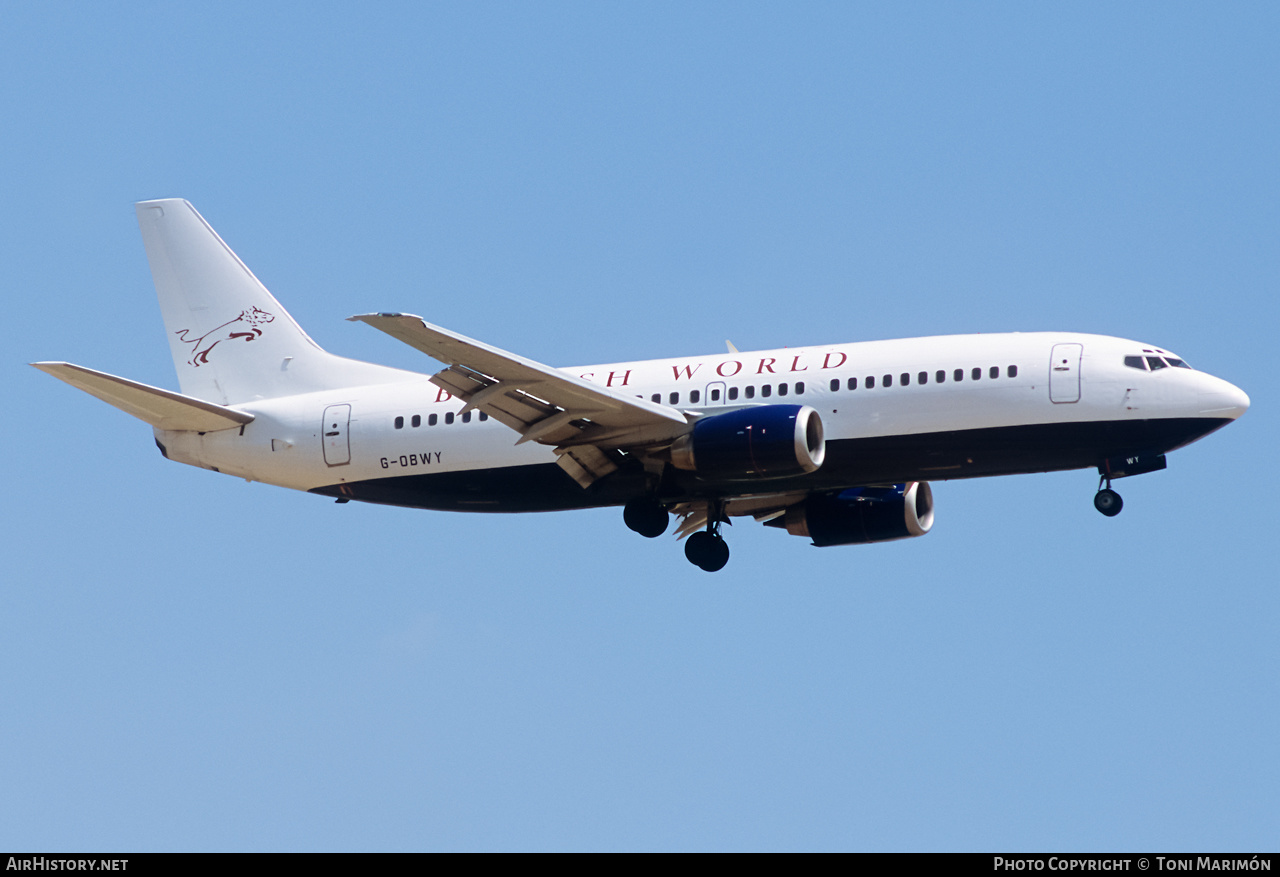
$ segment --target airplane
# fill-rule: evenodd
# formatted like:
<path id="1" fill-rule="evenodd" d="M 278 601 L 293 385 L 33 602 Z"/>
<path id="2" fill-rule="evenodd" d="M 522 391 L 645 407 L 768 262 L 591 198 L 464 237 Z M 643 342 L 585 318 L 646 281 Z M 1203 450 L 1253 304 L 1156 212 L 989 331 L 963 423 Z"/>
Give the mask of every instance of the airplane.
<path id="1" fill-rule="evenodd" d="M 136 211 L 182 392 L 174 392 L 65 362 L 39 362 L 32 365 L 150 424 L 165 458 L 205 469 L 334 498 L 425 509 L 480 512 L 522 512 L 622 506 L 625 526 L 650 539 L 666 532 L 675 514 L 688 561 L 710 573 L 724 568 L 730 555 L 721 526 L 745 515 L 823 547 L 920 537 L 933 528 L 934 504 L 930 481 L 1078 469 L 1097 469 L 1096 509 L 1112 517 L 1123 507 L 1111 481 L 1167 468 L 1166 455 L 1238 419 L 1251 404 L 1245 392 L 1154 345 L 1102 335 L 1056 332 L 960 335 L 775 349 L 655 360 L 556 369 L 399 312 L 352 316 L 446 365 L 430 375 L 344 358 L 319 348 L 187 200 L 167 199 L 138 202 Z"/>

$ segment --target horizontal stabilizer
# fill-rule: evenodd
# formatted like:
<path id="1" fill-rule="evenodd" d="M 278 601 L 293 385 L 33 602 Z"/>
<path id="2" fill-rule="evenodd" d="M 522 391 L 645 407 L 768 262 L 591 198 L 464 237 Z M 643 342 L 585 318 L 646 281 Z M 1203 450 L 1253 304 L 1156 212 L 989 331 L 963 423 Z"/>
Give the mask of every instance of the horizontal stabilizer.
<path id="1" fill-rule="evenodd" d="M 253 421 L 253 415 L 187 396 L 65 362 L 39 362 L 31 365 L 160 429 L 208 432 L 240 426 Z"/>

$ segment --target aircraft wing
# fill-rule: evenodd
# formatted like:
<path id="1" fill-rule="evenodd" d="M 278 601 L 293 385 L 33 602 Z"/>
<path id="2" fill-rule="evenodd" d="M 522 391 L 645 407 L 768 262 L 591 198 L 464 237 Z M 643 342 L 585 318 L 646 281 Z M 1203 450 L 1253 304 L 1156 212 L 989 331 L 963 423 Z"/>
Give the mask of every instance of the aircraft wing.
<path id="1" fill-rule="evenodd" d="M 382 313 L 352 316 L 348 319 L 367 323 L 449 366 L 432 377 L 430 381 L 466 402 L 464 410 L 478 409 L 521 434 L 517 442 L 533 441 L 556 446 L 561 454 L 582 448 L 580 456 L 591 456 L 591 449 L 611 449 L 662 445 L 688 431 L 688 420 L 677 410 L 583 380 L 542 364 L 427 323 L 415 315 Z"/>

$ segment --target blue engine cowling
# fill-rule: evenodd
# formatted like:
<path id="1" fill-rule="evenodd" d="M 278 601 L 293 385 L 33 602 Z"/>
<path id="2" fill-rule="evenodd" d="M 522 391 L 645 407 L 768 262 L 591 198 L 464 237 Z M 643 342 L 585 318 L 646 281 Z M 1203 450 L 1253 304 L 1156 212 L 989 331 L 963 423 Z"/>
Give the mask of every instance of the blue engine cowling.
<path id="1" fill-rule="evenodd" d="M 793 476 L 815 471 L 821 466 L 825 455 L 825 442 L 821 420 L 816 410 L 805 405 L 769 405 L 747 408 L 704 417 L 696 421 L 691 432 L 677 439 L 671 449 L 671 461 L 677 468 L 693 471 L 703 478 L 729 480 L 747 480 Z"/>
<path id="2" fill-rule="evenodd" d="M 809 537 L 819 547 L 887 541 L 925 535 L 933 526 L 934 512 L 931 488 L 927 482 L 914 482 L 881 488 L 853 488 L 837 494 L 816 494 L 789 508 L 784 515 L 769 522 L 771 526 L 785 527 L 790 534 Z"/>

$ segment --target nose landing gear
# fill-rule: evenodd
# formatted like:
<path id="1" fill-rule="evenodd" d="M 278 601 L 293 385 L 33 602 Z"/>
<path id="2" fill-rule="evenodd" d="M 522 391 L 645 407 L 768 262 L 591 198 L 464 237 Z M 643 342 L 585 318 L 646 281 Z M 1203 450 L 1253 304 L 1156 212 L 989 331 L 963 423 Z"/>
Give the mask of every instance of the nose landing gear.
<path id="1" fill-rule="evenodd" d="M 1123 501 L 1120 495 L 1112 489 L 1110 483 L 1111 479 L 1104 475 L 1100 480 L 1099 489 L 1094 498 L 1094 505 L 1099 512 L 1108 517 L 1113 517 L 1119 514 L 1123 507 Z"/>

